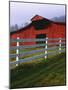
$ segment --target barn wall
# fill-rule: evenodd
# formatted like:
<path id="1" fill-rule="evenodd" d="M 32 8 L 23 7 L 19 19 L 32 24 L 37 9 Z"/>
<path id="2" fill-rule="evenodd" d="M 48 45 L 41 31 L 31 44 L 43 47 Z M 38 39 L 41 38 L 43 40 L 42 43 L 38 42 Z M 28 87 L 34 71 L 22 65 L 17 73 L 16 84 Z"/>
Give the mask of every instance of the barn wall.
<path id="1" fill-rule="evenodd" d="M 10 39 L 16 39 L 18 35 L 17 34 L 19 33 L 15 32 L 17 33 L 14 33 L 10 35 Z M 10 46 L 16 46 L 16 42 L 11 43 L 10 41 Z"/>
<path id="2" fill-rule="evenodd" d="M 63 24 L 58 24 L 52 23 L 50 27 L 49 25 L 49 27 L 42 30 L 34 30 L 36 29 L 32 26 L 28 28 L 23 30 L 23 28 L 21 31 L 17 33 L 12 34 L 10 37 L 11 38 L 17 38 L 18 35 L 20 38 L 26 38 L 24 39 L 32 38 L 36 38 L 36 35 L 39 34 L 47 34 L 45 35 L 49 38 L 65 38 L 65 33 L 66 33 L 65 29 L 65 25 Z M 26 42 L 22 43 L 19 44 L 23 45 L 31 45 L 36 43 L 34 42 Z M 16 43 L 15 44 L 16 46 Z"/>
<path id="3" fill-rule="evenodd" d="M 52 24 L 50 28 L 49 26 L 48 33 L 48 38 L 65 38 L 66 36 L 66 34 L 65 25 L 61 24 Z M 58 42 L 60 40 L 55 40 L 57 41 L 54 40 L 52 41 L 47 41 L 50 42 Z"/>
<path id="4" fill-rule="evenodd" d="M 35 38 L 35 31 L 33 27 L 29 27 L 31 28 L 27 28 L 26 30 L 22 30 L 20 33 L 20 38 L 27 39 Z M 35 42 L 25 42 L 23 43 L 19 43 L 22 45 L 23 44 L 28 45 L 35 44 Z"/>
<path id="5" fill-rule="evenodd" d="M 57 24 L 52 24 L 52 25 L 48 30 L 48 37 L 51 38 L 65 38 L 65 25 Z"/>

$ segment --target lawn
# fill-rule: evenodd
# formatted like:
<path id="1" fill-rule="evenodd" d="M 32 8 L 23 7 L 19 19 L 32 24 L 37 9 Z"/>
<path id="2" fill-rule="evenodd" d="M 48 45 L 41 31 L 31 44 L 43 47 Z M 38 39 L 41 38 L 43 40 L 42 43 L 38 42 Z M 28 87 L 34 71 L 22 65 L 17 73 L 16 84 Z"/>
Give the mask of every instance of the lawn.
<path id="1" fill-rule="evenodd" d="M 66 60 L 65 56 L 66 58 L 65 54 L 66 55 L 65 53 L 61 53 L 61 54 L 54 56 L 45 60 L 44 57 L 42 60 L 31 62 L 24 63 L 21 65 L 15 68 L 10 70 L 10 88 L 23 88 L 32 87 L 51 86 L 61 85 L 61 86 L 66 84 L 66 77 L 65 79 L 66 75 L 65 77 L 66 73 Z"/>

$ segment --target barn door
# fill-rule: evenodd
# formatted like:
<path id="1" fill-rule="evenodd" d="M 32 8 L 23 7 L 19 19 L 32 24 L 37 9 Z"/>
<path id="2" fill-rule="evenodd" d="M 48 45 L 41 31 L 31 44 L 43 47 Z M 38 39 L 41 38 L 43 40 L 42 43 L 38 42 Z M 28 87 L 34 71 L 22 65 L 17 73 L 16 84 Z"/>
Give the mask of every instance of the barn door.
<path id="1" fill-rule="evenodd" d="M 46 38 L 46 34 L 37 34 L 36 37 L 36 39 L 42 39 Z M 42 44 L 46 42 L 44 41 L 38 41 L 35 43 L 40 44 Z"/>

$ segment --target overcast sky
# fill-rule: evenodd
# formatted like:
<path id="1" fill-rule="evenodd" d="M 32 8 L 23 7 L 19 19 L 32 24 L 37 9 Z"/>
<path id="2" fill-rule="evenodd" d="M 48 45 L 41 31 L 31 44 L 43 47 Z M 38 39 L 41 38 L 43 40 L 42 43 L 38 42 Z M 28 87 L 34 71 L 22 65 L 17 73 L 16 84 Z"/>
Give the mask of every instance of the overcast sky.
<path id="1" fill-rule="evenodd" d="M 21 25 L 25 23 L 30 21 L 30 20 L 33 16 L 37 15 L 37 14 L 49 19 L 55 17 L 57 17 L 65 15 L 65 5 L 61 5 L 51 4 L 43 4 L 29 3 L 28 3 L 14 2 L 10 2 L 10 24 L 11 26 L 16 24 Z"/>

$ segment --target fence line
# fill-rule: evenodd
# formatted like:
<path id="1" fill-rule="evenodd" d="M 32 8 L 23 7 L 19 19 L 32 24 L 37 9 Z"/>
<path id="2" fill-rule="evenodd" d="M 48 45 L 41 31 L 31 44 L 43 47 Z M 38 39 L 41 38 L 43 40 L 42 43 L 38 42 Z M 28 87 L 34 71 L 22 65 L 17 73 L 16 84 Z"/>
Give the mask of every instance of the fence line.
<path id="1" fill-rule="evenodd" d="M 34 50 L 29 51 L 20 53 L 18 54 L 19 53 L 15 54 L 10 54 L 10 58 L 11 58 L 22 55 L 24 56 L 25 55 L 33 54 L 39 52 L 43 52 L 44 51 L 57 49 L 57 47 L 46 48 L 46 46 L 44 49 Z"/>
<path id="2" fill-rule="evenodd" d="M 46 37 L 45 39 L 11 39 L 10 43 L 11 42 L 29 42 L 42 41 L 46 41 Z M 48 40 L 60 40 L 60 38 L 48 38 Z M 65 38 L 61 38 L 61 40 L 65 40 Z"/>
<path id="3" fill-rule="evenodd" d="M 11 65 L 16 64 L 20 64 L 18 63 L 29 61 L 40 58 L 45 57 L 47 54 L 41 54 L 39 55 L 38 55 L 31 57 L 23 59 L 17 60 L 19 61 L 10 62 Z M 49 56 L 50 55 L 56 55 L 56 52 L 51 52 L 53 53 L 48 53 Z M 66 50 L 61 50 L 61 52 L 64 52 Z M 58 50 L 58 52 L 59 52 L 59 51 Z"/>
<path id="4" fill-rule="evenodd" d="M 22 49 L 23 48 L 24 49 L 28 48 L 32 48 L 44 46 L 47 44 L 46 43 L 44 44 L 32 45 L 26 45 L 22 46 L 24 45 L 16 46 L 11 46 L 10 50 L 16 50 L 17 48 Z M 60 43 L 58 42 L 56 43 L 48 43 L 47 45 L 59 45 Z M 60 44 L 65 44 L 65 42 L 60 42 L 62 43 Z"/>
<path id="5" fill-rule="evenodd" d="M 39 58 L 44 57 L 45 59 L 48 58 L 48 55 L 52 55 L 56 54 L 57 51 L 60 55 L 60 53 L 66 51 L 64 50 L 65 48 L 65 38 L 53 38 L 55 39 L 51 38 L 39 39 L 20 39 L 18 36 L 17 39 L 11 39 L 11 42 L 15 42 L 18 44 L 16 46 L 12 46 L 11 45 L 10 50 L 16 50 L 16 53 L 14 54 L 10 54 L 10 58 L 16 58 L 16 61 L 12 62 L 10 62 L 11 65 L 16 64 L 17 67 L 19 63 L 33 60 Z M 22 45 L 20 46 L 19 42 L 34 42 L 35 41 L 45 41 L 45 43 L 43 44 L 38 44 L 36 45 L 37 44 L 33 45 Z M 32 48 L 41 47 L 42 46 L 46 47 L 45 48 L 37 50 L 33 50 L 25 52 L 20 53 L 20 50 L 23 50 L 28 48 Z M 42 54 L 31 57 L 23 59 L 18 58 L 20 57 L 32 54 L 38 53 L 39 52 L 44 52 L 44 54 Z M 53 40 L 51 41 L 56 40 L 58 40 L 58 42 L 54 41 L 56 42 L 50 42 L 52 43 L 49 42 L 48 44 L 48 40 Z M 55 51 L 56 52 L 52 52 L 48 53 L 48 50 L 55 50 Z M 48 45 L 57 45 L 59 46 L 48 47 Z M 63 50 L 61 49 L 64 48 Z M 54 49 L 58 49 L 56 50 Z"/>
<path id="6" fill-rule="evenodd" d="M 50 48 L 46 48 L 37 50 L 33 50 L 25 52 L 20 53 L 18 54 L 19 53 L 15 54 L 10 54 L 10 58 L 15 58 L 16 56 L 20 57 L 18 56 L 23 56 L 31 54 L 36 54 L 34 53 L 42 52 L 49 50 L 54 50 L 58 48 L 56 47 L 52 47 Z M 47 54 L 46 52 L 44 53 Z M 62 47 L 64 47 L 63 45 Z M 58 51 L 57 49 L 56 51 Z"/>

